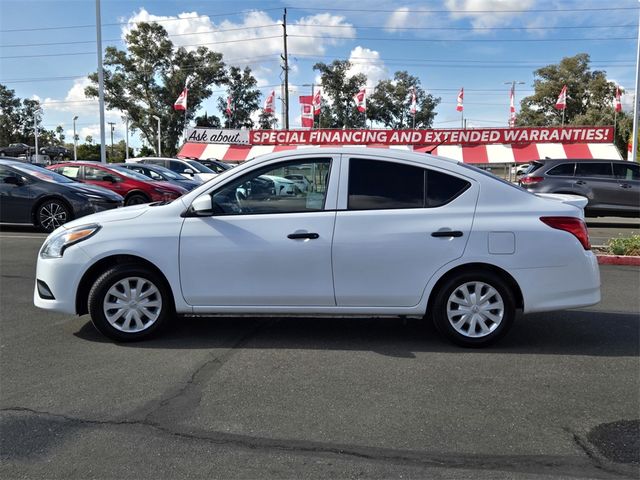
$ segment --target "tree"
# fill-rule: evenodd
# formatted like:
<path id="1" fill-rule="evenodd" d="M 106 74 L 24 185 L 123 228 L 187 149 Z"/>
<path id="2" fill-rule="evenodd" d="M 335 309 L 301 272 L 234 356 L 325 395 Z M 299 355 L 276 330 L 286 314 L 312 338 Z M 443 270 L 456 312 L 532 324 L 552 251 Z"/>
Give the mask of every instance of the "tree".
<path id="1" fill-rule="evenodd" d="M 517 126 L 542 126 L 561 125 L 562 111 L 556 109 L 555 104 L 563 86 L 567 84 L 567 100 L 565 114 L 565 125 L 614 125 L 614 103 L 616 84 L 607 80 L 605 71 L 591 71 L 589 66 L 590 58 L 588 54 L 583 53 L 575 56 L 563 58 L 559 64 L 546 66 L 535 71 L 534 94 L 521 100 L 521 110 L 516 121 Z M 617 126 L 614 142 L 622 152 L 626 151 L 627 140 L 631 131 L 631 118 L 621 111 L 617 116 Z"/>
<path id="2" fill-rule="evenodd" d="M 20 123 L 20 117 L 19 113 L 21 105 L 20 99 L 15 96 L 15 91 L 7 88 L 5 85 L 0 84 L 0 145 L 5 146 L 11 143 L 15 143 L 18 136 L 21 130 Z"/>
<path id="3" fill-rule="evenodd" d="M 277 128 L 278 121 L 273 112 L 267 113 L 262 109 L 259 116 L 258 121 L 258 128 L 263 129 L 273 129 Z"/>
<path id="4" fill-rule="evenodd" d="M 195 118 L 196 127 L 213 128 L 221 128 L 221 124 L 220 120 L 216 115 L 208 116 L 207 111 L 203 116 L 199 116 Z"/>
<path id="5" fill-rule="evenodd" d="M 217 102 L 219 110 L 225 113 L 225 117 L 224 128 L 252 128 L 254 124 L 251 116 L 259 107 L 260 91 L 256 89 L 257 81 L 253 76 L 249 67 L 242 70 L 238 67 L 232 66 L 229 70 L 227 76 L 227 96 L 226 98 L 219 97 Z M 227 98 L 231 98 L 231 114 L 227 114 Z"/>
<path id="6" fill-rule="evenodd" d="M 212 87 L 224 82 L 225 74 L 222 54 L 213 52 L 202 46 L 191 52 L 181 47 L 175 50 L 165 29 L 157 23 L 140 23 L 125 36 L 126 52 L 109 45 L 106 50 L 104 64 L 105 104 L 110 109 L 116 109 L 126 113 L 131 120 L 130 127 L 138 130 L 150 145 L 156 145 L 157 123 L 153 116 L 161 117 L 162 148 L 163 154 L 174 155 L 177 151 L 177 145 L 186 123 L 191 121 L 202 102 L 212 94 Z M 189 78 L 188 107 L 187 112 L 173 110 L 173 105 Z M 92 73 L 89 77 L 93 84 L 85 89 L 85 94 L 90 97 L 98 97 L 97 73 Z"/>
<path id="7" fill-rule="evenodd" d="M 436 114 L 434 111 L 436 106 L 440 103 L 440 98 L 435 98 L 431 95 L 426 93 L 420 86 L 420 81 L 417 77 L 409 75 L 407 71 L 399 71 L 394 74 L 393 80 L 383 80 L 378 83 L 367 105 L 369 118 L 383 124 L 386 128 L 399 129 L 412 128 L 414 124 L 413 116 L 410 112 L 411 104 L 411 90 L 415 89 L 417 109 L 415 117 L 415 128 L 431 128 Z"/>
<path id="8" fill-rule="evenodd" d="M 322 128 L 361 128 L 366 126 L 364 115 L 357 110 L 353 97 L 366 83 L 366 76 L 362 74 L 348 76 L 348 72 L 352 65 L 348 60 L 334 60 L 331 64 L 319 63 L 315 64 L 313 69 L 320 72 L 323 95 L 328 98 L 330 102 L 322 101 L 320 120 Z"/>

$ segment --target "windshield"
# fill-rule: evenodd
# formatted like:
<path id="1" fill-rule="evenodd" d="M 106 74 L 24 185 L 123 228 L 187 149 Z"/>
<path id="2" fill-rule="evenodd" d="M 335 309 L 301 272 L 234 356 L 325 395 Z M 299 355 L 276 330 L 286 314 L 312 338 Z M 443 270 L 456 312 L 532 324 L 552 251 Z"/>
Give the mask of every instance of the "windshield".
<path id="1" fill-rule="evenodd" d="M 150 178 L 137 172 L 128 169 L 124 167 L 116 166 L 110 166 L 110 168 L 122 175 L 132 179 L 144 181 L 149 181 Z"/>
<path id="2" fill-rule="evenodd" d="M 165 167 L 157 165 L 153 165 L 153 166 L 152 170 L 157 172 L 161 174 L 165 177 L 173 180 L 186 181 L 187 179 L 181 175 L 178 174 Z"/>
<path id="3" fill-rule="evenodd" d="M 202 173 L 215 173 L 214 171 L 210 169 L 196 161 L 190 160 L 186 160 L 187 163 L 199 172 Z"/>
<path id="4" fill-rule="evenodd" d="M 36 166 L 28 164 L 23 164 L 19 165 L 15 165 L 12 167 L 21 172 L 41 180 L 54 183 L 75 183 L 77 182 L 65 176 L 41 167 Z"/>

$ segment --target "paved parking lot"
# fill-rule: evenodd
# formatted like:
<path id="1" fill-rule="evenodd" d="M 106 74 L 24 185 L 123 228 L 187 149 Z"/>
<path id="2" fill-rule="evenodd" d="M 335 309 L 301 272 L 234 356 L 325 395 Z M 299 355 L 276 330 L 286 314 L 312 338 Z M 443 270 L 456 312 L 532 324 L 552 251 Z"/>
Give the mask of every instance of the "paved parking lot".
<path id="1" fill-rule="evenodd" d="M 419 322 L 382 319 L 181 319 L 162 338 L 138 344 L 116 345 L 97 334 L 87 318 L 45 313 L 32 306 L 36 253 L 44 237 L 27 229 L 0 232 L 0 477 L 5 478 L 469 478 L 636 478 L 638 474 L 639 349 L 640 269 L 632 267 L 602 266 L 603 302 L 590 309 L 533 315 L 519 319 L 512 332 L 499 345 L 487 350 L 464 350 L 449 345 L 429 326 Z"/>

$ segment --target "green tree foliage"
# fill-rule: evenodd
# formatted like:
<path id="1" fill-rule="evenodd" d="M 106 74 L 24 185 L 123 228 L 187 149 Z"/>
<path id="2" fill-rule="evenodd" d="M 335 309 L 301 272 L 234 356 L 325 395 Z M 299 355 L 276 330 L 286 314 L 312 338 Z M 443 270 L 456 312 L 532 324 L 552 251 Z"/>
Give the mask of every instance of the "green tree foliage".
<path id="1" fill-rule="evenodd" d="M 20 113 L 21 103 L 20 99 L 15 96 L 15 91 L 7 88 L 5 85 L 0 84 L 0 146 L 5 146 L 9 144 L 18 142 L 21 131 L 20 121 L 21 119 Z"/>
<path id="2" fill-rule="evenodd" d="M 221 128 L 221 124 L 220 120 L 217 116 L 213 115 L 209 116 L 206 111 L 205 114 L 201 116 L 195 118 L 196 127 L 211 128 Z"/>
<path id="3" fill-rule="evenodd" d="M 274 114 L 275 113 L 267 113 L 262 109 L 258 121 L 258 128 L 263 129 L 276 129 L 277 127 L 278 121 Z"/>
<path id="4" fill-rule="evenodd" d="M 185 116 L 184 111 L 174 111 L 173 105 L 189 77 L 188 107 L 186 115 L 186 122 L 192 121 L 201 102 L 212 95 L 212 87 L 224 83 L 225 75 L 222 54 L 213 52 L 202 46 L 193 51 L 188 51 L 182 47 L 175 49 L 165 29 L 157 23 L 140 23 L 125 36 L 126 52 L 111 46 L 107 47 L 104 62 L 105 102 L 108 108 L 121 110 L 129 116 L 131 128 L 138 130 L 150 145 L 156 145 L 157 123 L 153 116 L 161 117 L 162 143 L 162 154 L 174 155 L 177 151 L 178 142 L 185 126 Z M 85 94 L 90 97 L 98 97 L 97 72 L 88 76 L 94 84 L 86 88 Z"/>
<path id="5" fill-rule="evenodd" d="M 320 72 L 324 98 L 321 108 L 320 123 L 322 128 L 362 128 L 366 126 L 364 115 L 357 110 L 354 98 L 356 94 L 365 84 L 367 79 L 363 73 L 349 76 L 348 72 L 352 65 L 348 60 L 334 60 L 331 64 L 319 63 L 315 64 L 313 69 Z M 325 98 L 329 99 L 328 103 Z"/>
<path id="6" fill-rule="evenodd" d="M 562 120 L 562 111 L 556 109 L 555 104 L 563 85 L 567 85 L 567 104 L 565 112 L 565 125 L 614 125 L 614 103 L 616 84 L 607 80 L 605 71 L 591 71 L 589 54 L 583 53 L 572 57 L 564 57 L 559 64 L 546 66 L 535 71 L 534 89 L 536 93 L 521 100 L 521 109 L 516 121 L 517 126 L 545 126 L 560 125 Z M 626 146 L 631 130 L 632 120 L 626 113 L 618 112 L 615 143 L 622 152 L 626 152 Z"/>
<path id="7" fill-rule="evenodd" d="M 224 113 L 225 118 L 224 125 L 225 128 L 252 128 L 254 123 L 250 116 L 259 108 L 260 92 L 257 88 L 257 80 L 253 76 L 249 67 L 245 67 L 243 71 L 237 67 L 233 66 L 229 68 L 227 75 L 227 96 L 223 98 L 219 97 L 217 102 L 219 110 Z M 226 113 L 228 97 L 231 97 L 231 114 Z"/>
<path id="8" fill-rule="evenodd" d="M 376 86 L 374 92 L 369 98 L 367 106 L 368 110 L 368 115 L 372 120 L 384 124 L 385 127 L 395 129 L 413 128 L 413 116 L 410 112 L 411 104 L 411 88 L 415 89 L 417 108 L 415 119 L 415 128 L 431 128 L 436 114 L 434 110 L 441 100 L 425 92 L 420 85 L 420 80 L 406 71 L 397 71 L 392 80 L 382 80 Z"/>

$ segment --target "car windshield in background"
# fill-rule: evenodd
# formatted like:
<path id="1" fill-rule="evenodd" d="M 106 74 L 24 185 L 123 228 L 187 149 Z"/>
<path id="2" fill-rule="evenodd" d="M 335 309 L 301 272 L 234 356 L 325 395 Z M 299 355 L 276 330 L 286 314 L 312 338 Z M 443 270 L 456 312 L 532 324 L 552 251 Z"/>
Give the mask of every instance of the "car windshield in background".
<path id="1" fill-rule="evenodd" d="M 145 181 L 149 181 L 150 177 L 128 169 L 124 167 L 114 166 L 110 166 L 110 168 L 122 175 L 136 180 Z"/>
<path id="2" fill-rule="evenodd" d="M 21 172 L 41 180 L 54 183 L 76 183 L 76 181 L 70 178 L 52 171 L 43 168 L 28 164 L 23 164 L 19 165 L 12 165 L 12 167 Z"/>
<path id="3" fill-rule="evenodd" d="M 159 172 L 160 173 L 167 178 L 174 180 L 185 180 L 185 177 L 172 171 L 168 168 L 157 165 L 154 165 L 153 171 Z"/>
<path id="4" fill-rule="evenodd" d="M 186 160 L 187 163 L 199 172 L 202 173 L 215 173 L 214 171 L 196 161 L 188 160 Z"/>

